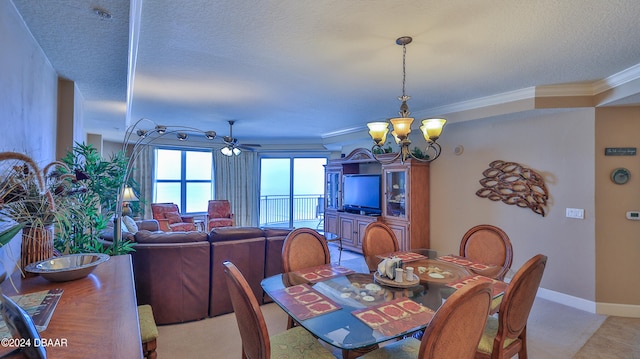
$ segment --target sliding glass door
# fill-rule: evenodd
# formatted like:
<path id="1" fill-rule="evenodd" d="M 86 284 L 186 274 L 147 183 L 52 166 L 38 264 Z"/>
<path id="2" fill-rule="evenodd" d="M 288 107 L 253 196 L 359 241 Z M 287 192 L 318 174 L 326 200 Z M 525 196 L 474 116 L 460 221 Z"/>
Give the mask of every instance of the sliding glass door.
<path id="1" fill-rule="evenodd" d="M 309 157 L 275 157 L 261 159 L 260 212 L 260 226 L 283 227 L 301 227 L 320 228 L 323 214 L 324 178 L 324 166 L 327 162 L 327 158 Z"/>

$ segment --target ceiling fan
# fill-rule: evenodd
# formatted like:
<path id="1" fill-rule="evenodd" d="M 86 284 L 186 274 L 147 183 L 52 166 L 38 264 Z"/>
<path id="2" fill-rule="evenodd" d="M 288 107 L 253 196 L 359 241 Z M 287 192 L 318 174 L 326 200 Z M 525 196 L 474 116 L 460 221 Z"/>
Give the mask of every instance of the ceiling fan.
<path id="1" fill-rule="evenodd" d="M 252 151 L 254 147 L 261 147 L 261 144 L 239 144 L 238 139 L 233 137 L 233 125 L 235 122 L 235 120 L 229 120 L 228 122 L 230 127 L 229 136 L 223 136 L 222 138 L 225 144 L 225 145 L 221 150 L 222 153 L 227 156 L 239 155 L 241 152 L 241 150 L 248 150 Z"/>

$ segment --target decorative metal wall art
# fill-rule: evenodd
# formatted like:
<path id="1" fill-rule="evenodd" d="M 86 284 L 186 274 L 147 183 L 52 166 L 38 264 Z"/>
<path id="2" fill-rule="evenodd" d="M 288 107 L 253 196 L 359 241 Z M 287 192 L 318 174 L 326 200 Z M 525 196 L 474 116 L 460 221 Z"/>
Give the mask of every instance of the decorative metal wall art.
<path id="1" fill-rule="evenodd" d="M 507 204 L 525 208 L 529 208 L 539 215 L 545 216 L 548 193 L 543 177 L 534 170 L 524 167 L 517 163 L 497 160 L 490 163 L 490 167 L 483 172 L 484 178 L 479 181 L 483 188 L 477 191 L 476 195 L 482 198 L 487 198 L 493 201 L 501 201 Z"/>

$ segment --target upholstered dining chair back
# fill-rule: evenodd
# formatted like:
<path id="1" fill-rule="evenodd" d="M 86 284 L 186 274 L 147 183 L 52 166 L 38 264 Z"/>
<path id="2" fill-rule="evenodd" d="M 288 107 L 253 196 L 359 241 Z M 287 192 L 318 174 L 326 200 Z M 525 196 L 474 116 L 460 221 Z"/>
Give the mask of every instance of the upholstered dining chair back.
<path id="1" fill-rule="evenodd" d="M 284 240 L 282 251 L 282 265 L 285 273 L 330 263 L 330 254 L 327 243 L 326 238 L 315 230 L 308 228 L 298 228 L 290 232 Z M 288 316 L 287 329 L 293 328 L 296 324 L 292 317 Z"/>
<path id="2" fill-rule="evenodd" d="M 231 210 L 231 203 L 227 200 L 209 200 L 208 203 L 208 213 L 207 211 L 208 218 L 207 222 L 208 230 L 218 227 L 234 226 L 234 215 Z"/>
<path id="3" fill-rule="evenodd" d="M 513 251 L 511 241 L 505 232 L 501 229 L 492 225 L 483 224 L 472 227 L 465 233 L 461 241 L 459 254 L 472 260 L 485 264 L 498 266 L 493 273 L 484 273 L 482 274 L 502 281 L 511 267 L 513 258 Z"/>
<path id="4" fill-rule="evenodd" d="M 527 261 L 516 273 L 504 293 L 499 309 L 498 318 L 490 317 L 476 354 L 476 358 L 510 358 L 518 354 L 519 359 L 527 359 L 526 338 L 526 327 L 529 315 L 535 299 L 547 262 L 547 256 L 538 254 Z"/>
<path id="5" fill-rule="evenodd" d="M 285 239 L 283 245 L 282 254 L 283 268 L 284 272 L 296 271 L 300 269 L 313 267 L 330 263 L 330 254 L 325 237 L 313 229 L 307 228 L 299 228 L 290 232 Z"/>
<path id="6" fill-rule="evenodd" d="M 449 297 L 431 321 L 425 331 L 420 345 L 419 358 L 473 358 L 488 318 L 490 305 L 492 298 L 492 285 L 488 282 L 478 282 L 464 286 Z"/>
<path id="7" fill-rule="evenodd" d="M 492 297 L 492 283 L 484 281 L 474 281 L 455 291 L 438 310 L 425 330 L 421 342 L 411 337 L 385 346 L 367 354 L 363 358 L 372 359 L 386 358 L 403 359 L 407 358 L 434 359 L 448 358 L 465 359 L 470 359 L 474 357 L 488 317 L 490 304 Z"/>
<path id="8" fill-rule="evenodd" d="M 285 331 L 270 337 L 264 317 L 258 302 L 247 281 L 238 268 L 230 261 L 223 262 L 226 280 L 240 334 L 242 345 L 242 359 L 294 358 L 335 359 L 335 357 L 329 350 L 322 346 L 314 336 L 303 328 L 299 327 Z"/>
<path id="9" fill-rule="evenodd" d="M 381 222 L 373 222 L 368 224 L 365 230 L 362 242 L 362 250 L 364 258 L 370 258 L 377 255 L 399 251 L 399 244 L 396 236 L 389 226 Z M 370 271 L 374 271 L 377 269 L 377 265 L 376 261 L 368 260 L 366 261 Z"/>
<path id="10" fill-rule="evenodd" d="M 242 344 L 243 358 L 269 358 L 271 349 L 268 331 L 265 319 L 256 298 L 251 289 L 248 283 L 240 271 L 233 263 L 226 261 L 224 264 L 227 284 L 240 334 Z"/>

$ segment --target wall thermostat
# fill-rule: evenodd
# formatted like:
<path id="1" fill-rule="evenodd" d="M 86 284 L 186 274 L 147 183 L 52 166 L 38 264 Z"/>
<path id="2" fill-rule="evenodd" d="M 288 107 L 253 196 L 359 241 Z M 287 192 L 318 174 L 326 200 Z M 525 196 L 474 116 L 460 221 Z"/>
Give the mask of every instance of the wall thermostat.
<path id="1" fill-rule="evenodd" d="M 630 220 L 640 220 L 640 211 L 627 211 L 626 214 L 626 218 Z"/>
<path id="2" fill-rule="evenodd" d="M 623 184 L 627 183 L 630 177 L 630 175 L 629 171 L 625 168 L 617 168 L 612 171 L 611 175 L 611 179 L 614 183 L 619 184 Z"/>

